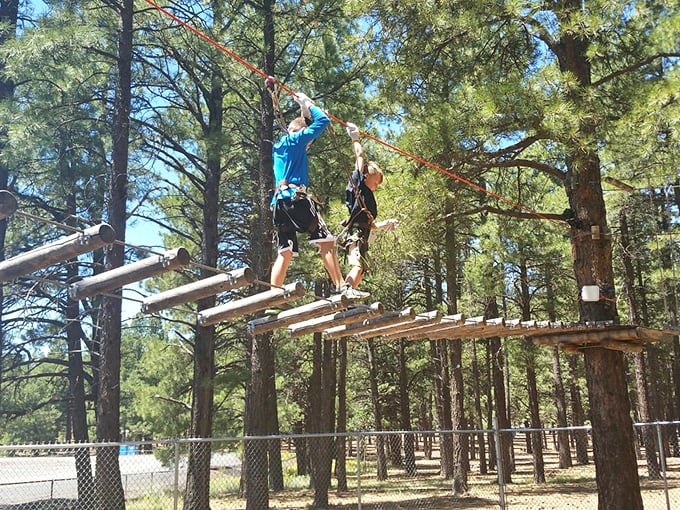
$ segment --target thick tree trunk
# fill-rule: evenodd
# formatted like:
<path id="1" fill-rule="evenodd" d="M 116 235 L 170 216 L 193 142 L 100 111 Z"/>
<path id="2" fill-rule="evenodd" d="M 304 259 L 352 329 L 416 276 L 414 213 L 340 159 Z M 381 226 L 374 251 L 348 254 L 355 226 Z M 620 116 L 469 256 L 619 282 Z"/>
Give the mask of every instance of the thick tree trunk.
<path id="1" fill-rule="evenodd" d="M 256 275 L 267 275 L 271 266 L 271 246 L 269 242 L 272 230 L 268 191 L 271 187 L 273 172 L 273 158 L 272 154 L 274 114 L 271 96 L 263 87 L 261 98 L 260 141 L 258 166 L 252 169 L 250 181 L 253 185 L 253 211 L 250 230 L 251 234 L 248 260 Z M 267 410 L 267 397 L 271 395 L 270 387 L 271 383 L 267 381 L 269 357 L 273 360 L 273 353 L 270 348 L 271 335 L 260 335 L 250 341 L 251 378 L 246 395 L 246 411 L 245 432 L 247 436 L 266 435 L 269 427 L 266 422 Z M 269 506 L 268 479 L 267 467 L 270 463 L 267 456 L 268 446 L 265 441 L 254 441 L 245 442 L 244 462 L 246 471 L 241 477 L 245 482 L 246 510 L 266 510 Z M 264 20 L 263 35 L 263 71 L 269 75 L 273 75 L 275 58 L 274 45 L 273 0 L 263 0 L 262 11 Z"/>
<path id="2" fill-rule="evenodd" d="M 118 241 L 125 241 L 128 186 L 128 167 L 132 74 L 132 53 L 134 0 L 121 0 L 116 6 L 119 19 L 118 53 L 116 63 L 117 74 L 112 127 L 112 145 L 108 216 L 108 221 L 116 233 Z M 103 298 L 100 318 L 101 334 L 99 373 L 99 391 L 97 403 L 97 441 L 120 441 L 120 380 L 122 291 L 118 290 Z M 117 447 L 97 448 L 95 480 L 97 499 L 97 510 L 119 510 L 125 508 L 125 503 Z M 120 244 L 115 244 L 108 250 L 107 265 L 111 270 L 124 265 L 124 247 Z"/>

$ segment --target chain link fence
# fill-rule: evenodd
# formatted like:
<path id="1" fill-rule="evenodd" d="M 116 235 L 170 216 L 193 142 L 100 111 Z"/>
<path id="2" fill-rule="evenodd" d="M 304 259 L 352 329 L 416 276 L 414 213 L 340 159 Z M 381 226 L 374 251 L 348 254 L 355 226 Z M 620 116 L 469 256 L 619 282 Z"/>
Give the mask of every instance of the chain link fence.
<path id="1" fill-rule="evenodd" d="M 126 510 L 163 510 L 185 508 L 211 508 L 215 510 L 258 508 L 296 509 L 332 507 L 342 509 L 506 509 L 535 510 L 597 508 L 597 492 L 592 452 L 586 449 L 586 458 L 576 450 L 580 440 L 590 446 L 588 427 L 565 428 L 411 432 L 373 432 L 208 439 L 186 439 L 98 444 L 0 445 L 0 510 L 96 509 L 98 498 L 117 498 Z M 680 421 L 635 425 L 641 490 L 645 510 L 680 509 Z M 454 434 L 467 452 L 468 466 L 462 469 L 442 461 L 441 451 L 451 452 Z M 545 482 L 536 483 L 531 434 L 541 434 Z M 504 466 L 500 449 L 502 434 L 512 437 L 511 463 Z M 570 455 L 558 455 L 559 440 L 568 441 Z M 498 483 L 509 473 L 511 483 Z"/>

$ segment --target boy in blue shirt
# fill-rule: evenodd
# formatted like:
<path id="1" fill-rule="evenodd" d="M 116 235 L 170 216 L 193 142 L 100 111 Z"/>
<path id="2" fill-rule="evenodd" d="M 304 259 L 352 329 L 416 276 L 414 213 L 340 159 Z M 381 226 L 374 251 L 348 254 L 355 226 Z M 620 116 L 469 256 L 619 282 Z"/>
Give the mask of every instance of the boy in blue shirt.
<path id="1" fill-rule="evenodd" d="M 302 115 L 289 123 L 287 133 L 273 145 L 273 158 L 275 189 L 271 204 L 273 212 L 273 220 L 276 227 L 276 241 L 278 254 L 271 271 L 270 282 L 273 286 L 282 287 L 291 259 L 298 254 L 297 232 L 307 232 L 311 243 L 319 247 L 323 263 L 335 288 L 335 293 L 343 292 L 351 299 L 366 298 L 370 294 L 356 291 L 344 283 L 335 248 L 335 238 L 329 230 L 318 211 L 314 202 L 307 194 L 309 183 L 309 171 L 307 150 L 311 143 L 322 134 L 330 123 L 328 116 L 305 94 L 297 93 L 294 98 L 301 108 Z M 311 122 L 308 126 L 305 118 L 310 118 Z"/>

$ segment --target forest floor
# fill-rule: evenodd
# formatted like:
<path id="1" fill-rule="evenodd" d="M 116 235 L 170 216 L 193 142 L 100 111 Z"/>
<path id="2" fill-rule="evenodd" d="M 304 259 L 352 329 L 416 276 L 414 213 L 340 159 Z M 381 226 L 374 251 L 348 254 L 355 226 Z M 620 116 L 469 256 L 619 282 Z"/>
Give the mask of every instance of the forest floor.
<path id="1" fill-rule="evenodd" d="M 452 495 L 451 480 L 443 480 L 439 475 L 439 458 L 425 459 L 421 452 L 417 452 L 417 476 L 413 478 L 405 475 L 401 469 L 390 468 L 388 480 L 379 482 L 373 473 L 362 471 L 359 490 L 356 475 L 348 468 L 348 482 L 350 490 L 340 494 L 333 488 L 328 493 L 329 508 L 340 510 L 360 508 L 364 510 L 396 510 L 485 509 L 492 510 L 501 508 L 496 471 L 480 476 L 478 463 L 473 461 L 468 479 L 468 493 L 464 495 Z M 534 484 L 532 457 L 520 448 L 515 448 L 515 469 L 512 474 L 512 483 L 504 485 L 505 509 L 542 510 L 597 509 L 597 489 L 595 479 L 595 469 L 591 455 L 589 464 L 563 469 L 559 468 L 557 451 L 549 450 L 544 452 L 546 483 Z M 668 501 L 665 493 L 663 480 L 649 480 L 645 460 L 638 461 L 643 502 L 646 510 L 680 508 L 680 457 L 668 457 L 667 462 Z M 269 508 L 280 510 L 299 510 L 311 508 L 315 492 L 307 487 L 296 490 L 287 489 L 279 493 L 270 493 Z M 222 498 L 211 498 L 211 510 L 233 510 L 245 508 L 245 501 L 232 497 Z M 337 487 L 334 478 L 333 487 Z"/>

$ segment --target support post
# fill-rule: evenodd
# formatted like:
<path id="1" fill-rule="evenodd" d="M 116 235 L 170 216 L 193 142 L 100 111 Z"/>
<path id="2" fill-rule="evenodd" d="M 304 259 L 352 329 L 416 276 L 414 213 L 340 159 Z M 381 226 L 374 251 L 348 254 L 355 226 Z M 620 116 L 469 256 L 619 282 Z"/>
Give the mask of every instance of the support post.
<path id="1" fill-rule="evenodd" d="M 147 297 L 142 302 L 142 313 L 149 314 L 165 309 L 171 308 L 181 304 L 198 301 L 203 298 L 251 284 L 255 279 L 255 274 L 253 270 L 247 267 L 230 271 L 227 273 L 221 273 L 211 277 L 206 278 Z"/>
<path id="2" fill-rule="evenodd" d="M 310 333 L 319 332 L 336 325 L 341 325 L 357 321 L 363 316 L 370 317 L 383 314 L 383 309 L 381 303 L 377 302 L 367 306 L 362 306 L 333 314 L 297 323 L 292 324 L 287 328 L 290 334 L 295 337 Z"/>
<path id="3" fill-rule="evenodd" d="M 299 282 L 286 285 L 282 288 L 276 288 L 238 300 L 204 310 L 198 314 L 198 323 L 202 326 L 209 326 L 221 322 L 260 311 L 270 307 L 274 307 L 293 300 L 298 299 L 304 296 L 305 292 L 303 285 Z"/>
<path id="4" fill-rule="evenodd" d="M 325 330 L 323 334 L 325 339 L 333 339 L 342 337 L 359 335 L 363 332 L 371 330 L 377 327 L 392 325 L 399 322 L 403 322 L 405 319 L 411 321 L 415 318 L 415 313 L 412 307 L 408 307 L 401 311 L 396 311 L 388 312 L 378 317 L 365 319 L 359 322 L 355 322 L 339 326 L 335 326 Z"/>
<path id="5" fill-rule="evenodd" d="M 72 258 L 112 243 L 115 239 L 115 232 L 110 225 L 103 223 L 86 229 L 81 232 L 61 238 L 51 243 L 0 262 L 0 281 L 7 281 L 12 280 L 20 276 L 29 274 L 52 265 Z"/>
<path id="6" fill-rule="evenodd" d="M 274 316 L 260 318 L 250 321 L 247 326 L 248 333 L 252 335 L 258 335 L 270 331 L 286 327 L 292 324 L 304 321 L 325 315 L 333 311 L 338 311 L 346 309 L 349 305 L 349 301 L 346 296 L 340 294 L 326 299 L 322 299 L 288 310 L 283 311 Z"/>
<path id="7" fill-rule="evenodd" d="M 188 251 L 183 247 L 167 251 L 161 255 L 157 255 L 92 276 L 71 284 L 68 289 L 69 297 L 74 300 L 79 300 L 123 287 L 128 284 L 139 281 L 163 272 L 177 269 L 188 264 L 191 259 Z"/>
<path id="8" fill-rule="evenodd" d="M 8 191 L 4 190 L 0 190 L 0 221 L 10 216 L 16 212 L 17 208 L 17 201 L 13 194 Z"/>

